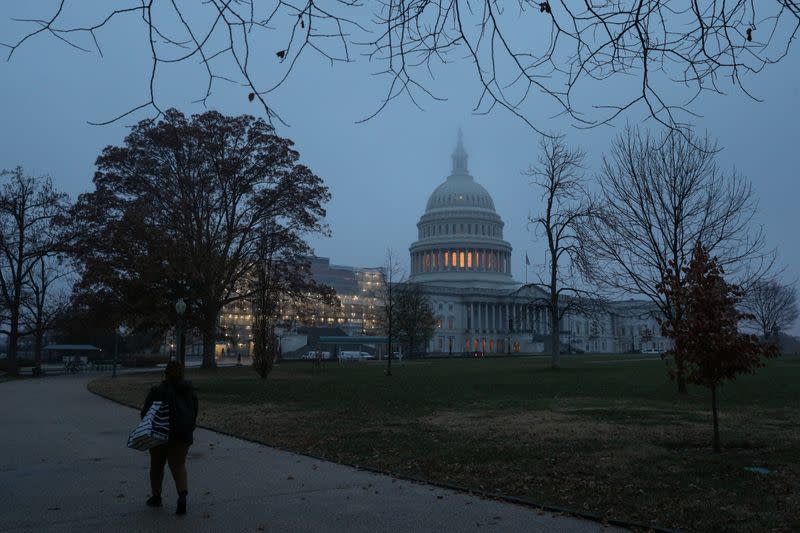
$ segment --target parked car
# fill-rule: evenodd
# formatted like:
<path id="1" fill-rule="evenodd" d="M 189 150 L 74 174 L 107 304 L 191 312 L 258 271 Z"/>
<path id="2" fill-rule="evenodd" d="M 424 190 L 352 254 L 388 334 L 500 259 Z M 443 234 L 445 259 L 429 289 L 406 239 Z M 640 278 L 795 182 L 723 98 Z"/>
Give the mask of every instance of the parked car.
<path id="1" fill-rule="evenodd" d="M 474 358 L 483 358 L 484 356 L 484 352 L 482 351 L 475 351 L 471 353 Z"/>

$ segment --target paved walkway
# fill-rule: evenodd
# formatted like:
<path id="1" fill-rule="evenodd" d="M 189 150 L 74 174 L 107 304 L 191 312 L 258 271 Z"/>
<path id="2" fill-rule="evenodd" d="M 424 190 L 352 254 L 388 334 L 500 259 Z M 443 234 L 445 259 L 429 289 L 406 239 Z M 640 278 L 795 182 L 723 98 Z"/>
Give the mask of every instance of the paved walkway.
<path id="1" fill-rule="evenodd" d="M 136 411 L 92 395 L 86 390 L 87 376 L 67 376 L 0 383 L 0 532 L 83 532 L 87 531 L 144 532 L 258 532 L 263 531 L 286 532 L 455 532 L 478 531 L 529 532 L 536 531 L 584 533 L 615 530 L 589 521 L 541 514 L 528 508 L 478 498 L 304 457 L 199 429 L 189 456 L 189 514 L 184 517 L 174 516 L 175 489 L 167 472 L 164 493 L 166 507 L 154 510 L 143 505 L 148 493 L 147 455 L 124 447 L 128 432 L 139 419 Z"/>

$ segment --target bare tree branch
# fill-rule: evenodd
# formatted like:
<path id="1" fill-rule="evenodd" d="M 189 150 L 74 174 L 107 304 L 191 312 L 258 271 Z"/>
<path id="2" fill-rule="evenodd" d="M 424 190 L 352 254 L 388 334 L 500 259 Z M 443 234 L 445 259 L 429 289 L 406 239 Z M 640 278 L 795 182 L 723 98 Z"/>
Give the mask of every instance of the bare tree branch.
<path id="1" fill-rule="evenodd" d="M 212 93 L 215 80 L 242 84 L 250 101 L 258 101 L 270 121 L 284 122 L 266 96 L 285 83 L 304 55 L 314 54 L 333 63 L 353 61 L 353 46 L 362 49 L 366 59 L 382 64 L 377 74 L 387 79 L 387 89 L 376 110 L 363 120 L 376 116 L 394 99 L 403 96 L 421 109 L 422 99 L 443 100 L 428 86 L 438 67 L 459 59 L 472 63 L 480 89 L 474 111 L 481 114 L 502 108 L 541 133 L 524 104 L 540 95 L 554 115 L 568 115 L 580 128 L 607 124 L 636 107 L 643 110 L 657 122 L 686 133 L 696 113 L 691 105 L 704 93 L 723 94 L 728 85 L 757 100 L 748 84 L 754 75 L 787 56 L 800 28 L 800 4 L 795 0 L 736 0 L 721 2 L 710 0 L 619 0 L 571 2 L 478 0 L 377 0 L 369 4 L 353 0 L 209 0 L 193 7 L 178 0 L 156 4 L 151 0 L 131 0 L 124 8 L 97 7 L 94 19 L 82 25 L 70 22 L 66 1 L 60 0 L 50 16 L 15 20 L 34 27 L 6 46 L 9 60 L 33 39 L 49 35 L 84 53 L 92 47 L 102 56 L 99 33 L 120 18 L 145 26 L 150 59 L 148 100 L 111 119 L 94 122 L 105 125 L 147 107 L 160 117 L 157 86 L 159 69 L 172 64 L 197 60 L 208 80 L 198 101 L 205 104 Z M 585 106 L 577 105 L 578 95 L 612 82 L 617 96 Z M 685 94 L 674 96 L 673 86 L 685 89 Z M 259 81 L 266 75 L 273 77 L 271 82 Z"/>

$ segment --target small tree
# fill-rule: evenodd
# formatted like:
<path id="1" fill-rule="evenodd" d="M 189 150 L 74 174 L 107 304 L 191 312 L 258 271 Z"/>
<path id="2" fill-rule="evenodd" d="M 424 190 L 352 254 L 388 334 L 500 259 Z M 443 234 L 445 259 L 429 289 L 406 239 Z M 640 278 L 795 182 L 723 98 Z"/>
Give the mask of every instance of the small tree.
<path id="1" fill-rule="evenodd" d="M 300 233 L 310 229 L 303 226 L 307 222 L 301 217 L 297 219 L 285 217 L 270 222 L 259 236 L 257 255 L 258 267 L 251 282 L 246 287 L 253 314 L 253 369 L 264 379 L 271 371 L 279 349 L 278 338 L 275 331 L 278 325 L 286 323 L 281 319 L 288 301 L 297 306 L 313 302 L 329 305 L 335 304 L 334 291 L 330 287 L 316 283 L 311 276 L 308 258 L 313 252 Z M 262 201 L 270 202 L 267 194 Z M 317 219 L 310 219 L 315 225 Z"/>
<path id="2" fill-rule="evenodd" d="M 708 387 L 711 391 L 713 422 L 713 447 L 715 454 L 720 452 L 717 399 L 717 390 L 725 380 L 733 380 L 740 373 L 752 373 L 764 364 L 764 358 L 775 356 L 778 351 L 773 347 L 759 343 L 757 337 L 740 333 L 737 328 L 740 321 L 751 317 L 736 309 L 742 297 L 742 289 L 725 281 L 723 269 L 714 258 L 709 257 L 708 251 L 698 241 L 690 263 L 683 269 L 684 281 L 680 282 L 671 270 L 676 267 L 672 264 L 667 270 L 659 289 L 664 295 L 681 304 L 684 311 L 682 320 L 662 320 L 662 334 L 673 339 L 676 346 L 666 353 L 683 357 L 686 382 Z"/>
<path id="3" fill-rule="evenodd" d="M 409 283 L 398 286 L 395 290 L 393 323 L 395 332 L 399 339 L 407 346 L 410 357 L 419 345 L 428 341 L 432 335 L 436 325 L 436 319 L 428 298 L 418 284 Z"/>
<path id="4" fill-rule="evenodd" d="M 70 299 L 65 287 L 58 287 L 59 284 L 66 284 L 68 278 L 74 274 L 73 270 L 66 264 L 61 256 L 42 256 L 30 271 L 25 286 L 27 296 L 22 303 L 24 310 L 22 317 L 22 322 L 34 338 L 34 359 L 37 365 L 41 363 L 41 354 L 45 336 L 47 332 L 53 329 L 57 319 L 70 305 Z"/>
<path id="5" fill-rule="evenodd" d="M 383 307 L 383 314 L 379 317 L 382 324 L 382 328 L 385 332 L 388 338 L 388 344 L 387 365 L 385 373 L 388 377 L 392 375 L 391 365 L 392 361 L 392 347 L 393 339 L 396 339 L 397 331 L 395 323 L 396 315 L 396 285 L 400 282 L 401 276 L 401 268 L 394 252 L 390 248 L 386 254 L 386 258 L 383 275 L 383 283 L 381 288 L 379 297 Z"/>

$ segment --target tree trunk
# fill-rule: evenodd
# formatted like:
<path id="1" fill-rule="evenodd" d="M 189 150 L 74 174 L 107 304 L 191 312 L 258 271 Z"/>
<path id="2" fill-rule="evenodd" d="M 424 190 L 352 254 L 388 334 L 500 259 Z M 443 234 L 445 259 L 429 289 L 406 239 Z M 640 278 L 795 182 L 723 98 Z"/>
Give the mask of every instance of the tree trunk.
<path id="1" fill-rule="evenodd" d="M 716 387 L 711 387 L 712 399 L 713 427 L 713 447 L 714 453 L 721 453 L 721 449 L 719 436 L 718 417 Z"/>
<path id="2" fill-rule="evenodd" d="M 687 388 L 684 373 L 684 363 L 682 357 L 676 353 L 675 357 L 676 369 L 676 379 L 678 387 L 678 392 L 681 394 L 687 394 Z"/>
<path id="3" fill-rule="evenodd" d="M 42 362 L 41 357 L 41 353 L 42 349 L 44 332 L 40 323 L 37 327 L 35 334 L 34 350 L 35 358 L 35 364 L 37 367 L 41 365 Z"/>
<path id="4" fill-rule="evenodd" d="M 10 324 L 8 339 L 8 352 L 7 356 L 8 360 L 8 365 L 7 370 L 10 375 L 14 376 L 18 375 L 18 363 L 17 359 L 18 347 L 17 345 L 19 336 L 18 332 L 19 322 L 18 306 L 16 306 L 16 313 L 14 308 L 11 309 Z"/>
<path id="5" fill-rule="evenodd" d="M 557 308 L 555 312 L 551 309 L 551 329 L 550 333 L 551 339 L 551 348 L 552 352 L 551 367 L 553 369 L 560 369 L 560 326 Z"/>
<path id="6" fill-rule="evenodd" d="M 392 376 L 391 365 L 393 352 L 392 347 L 392 335 L 391 326 L 390 324 L 388 335 L 388 349 L 387 366 L 385 374 L 388 376 Z"/>
<path id="7" fill-rule="evenodd" d="M 215 340 L 215 329 L 213 325 L 207 325 L 203 329 L 202 333 L 203 345 L 203 352 L 201 369 L 209 369 L 216 368 L 215 349 L 216 344 Z"/>

